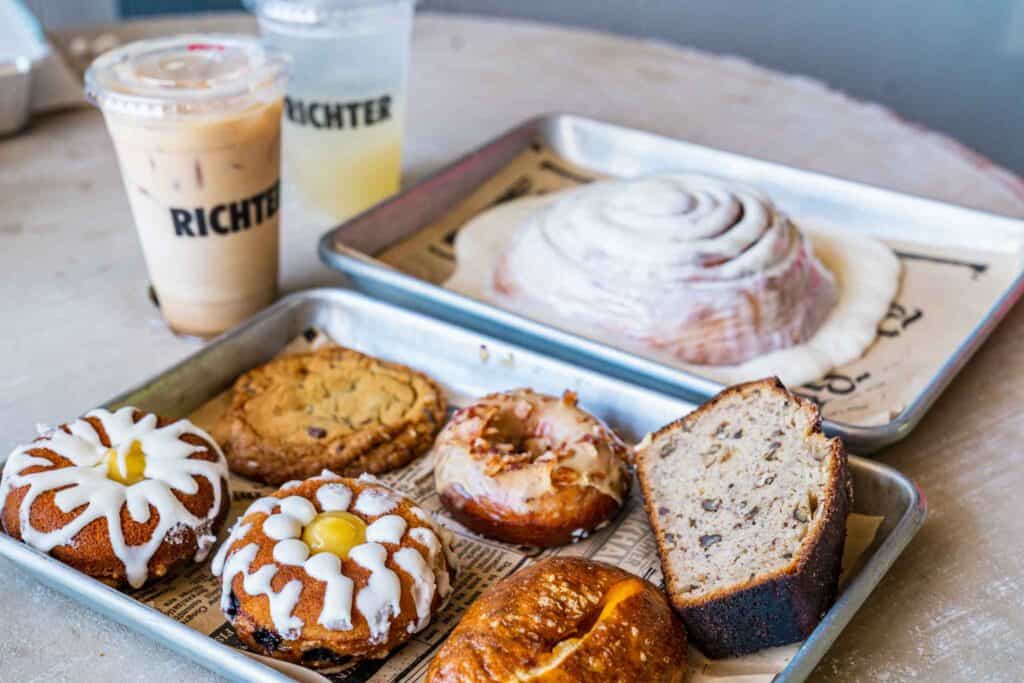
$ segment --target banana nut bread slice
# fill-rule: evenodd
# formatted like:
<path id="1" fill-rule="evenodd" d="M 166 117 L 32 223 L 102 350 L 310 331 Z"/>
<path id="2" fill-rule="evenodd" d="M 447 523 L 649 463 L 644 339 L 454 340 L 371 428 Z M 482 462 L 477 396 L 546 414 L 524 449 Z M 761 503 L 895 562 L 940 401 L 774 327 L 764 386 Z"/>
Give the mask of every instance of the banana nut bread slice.
<path id="1" fill-rule="evenodd" d="M 647 436 L 636 448 L 636 465 L 650 521 L 655 532 L 668 595 L 685 623 L 690 639 L 705 655 L 719 659 L 806 639 L 835 599 L 846 532 L 846 518 L 852 503 L 852 486 L 843 444 L 822 434 L 818 408 L 790 393 L 778 379 L 767 379 L 730 387 L 692 413 Z"/>

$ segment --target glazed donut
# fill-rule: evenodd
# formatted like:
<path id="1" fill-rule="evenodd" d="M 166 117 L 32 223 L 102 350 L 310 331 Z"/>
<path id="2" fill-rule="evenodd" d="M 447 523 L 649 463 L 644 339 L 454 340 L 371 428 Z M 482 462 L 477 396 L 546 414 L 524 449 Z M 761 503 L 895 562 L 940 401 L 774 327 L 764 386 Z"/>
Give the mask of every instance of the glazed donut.
<path id="1" fill-rule="evenodd" d="M 351 658 L 381 658 L 425 628 L 450 594 L 455 571 L 448 532 L 435 525 L 430 514 L 368 474 L 353 480 L 327 472 L 301 482 L 291 482 L 267 497 L 256 500 L 236 523 L 214 560 L 211 571 L 222 579 L 221 607 L 241 641 L 254 652 L 315 668 L 340 664 Z"/>
<path id="2" fill-rule="evenodd" d="M 597 182 L 541 199 L 530 199 L 537 207 L 523 220 L 497 265 L 493 283 L 500 302 L 514 309 L 546 312 L 544 318 L 625 337 L 693 364 L 733 365 L 766 353 L 808 341 L 829 315 L 838 300 L 835 278 L 815 257 L 810 244 L 794 223 L 760 192 L 740 183 L 694 174 L 667 174 L 634 179 Z"/>
<path id="3" fill-rule="evenodd" d="M 576 407 L 576 395 L 568 390 L 561 399 L 536 393 L 528 388 L 492 394 L 455 413 L 436 440 L 433 448 L 435 485 L 445 508 L 462 524 L 482 535 L 511 543 L 547 547 L 560 545 L 582 538 L 615 515 L 626 498 L 630 483 L 630 471 L 626 461 L 627 449 L 620 439 L 597 418 Z"/>
<path id="4" fill-rule="evenodd" d="M 17 447 L 7 460 L 0 485 L 3 527 L 5 532 L 85 573 L 113 585 L 141 586 L 151 577 L 161 577 L 173 567 L 189 561 L 203 562 L 215 543 L 230 506 L 227 464 L 218 446 L 207 433 L 186 420 L 173 421 L 129 407 L 112 412 L 99 408 L 72 422 L 42 432 L 33 443 Z"/>
<path id="5" fill-rule="evenodd" d="M 621 681 L 632 683 L 676 683 L 682 681 L 686 666 L 687 643 L 684 628 L 657 587 L 631 573 L 603 563 L 578 558 L 560 557 L 541 561 L 496 584 L 472 604 L 430 664 L 425 683 L 511 683 L 572 681 L 578 683 Z"/>

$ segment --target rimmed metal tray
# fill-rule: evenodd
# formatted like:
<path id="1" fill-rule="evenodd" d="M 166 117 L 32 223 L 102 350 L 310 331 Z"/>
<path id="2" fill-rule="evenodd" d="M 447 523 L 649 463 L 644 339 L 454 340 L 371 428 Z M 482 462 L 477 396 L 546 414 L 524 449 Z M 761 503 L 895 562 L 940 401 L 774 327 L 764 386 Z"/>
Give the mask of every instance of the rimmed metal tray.
<path id="1" fill-rule="evenodd" d="M 869 453 L 905 437 L 1024 291 L 1024 222 L 918 198 L 571 115 L 553 115 L 536 118 L 505 134 L 426 179 L 324 235 L 319 246 L 322 261 L 349 276 L 356 287 L 376 297 L 469 327 L 631 381 L 699 402 L 720 391 L 722 385 L 698 374 L 539 322 L 438 286 L 455 260 L 452 245 L 464 220 L 495 204 L 521 195 L 543 193 L 607 175 L 630 176 L 669 170 L 696 171 L 740 180 L 758 186 L 799 222 L 823 225 L 875 237 L 892 247 L 904 265 L 903 289 L 879 327 L 878 341 L 863 358 L 795 390 L 818 403 L 826 418 L 826 431 L 840 435 L 858 452 Z"/>
<path id="2" fill-rule="evenodd" d="M 611 378 L 460 328 L 373 300 L 348 290 L 313 290 L 288 297 L 175 366 L 105 404 L 110 407 L 128 404 L 174 417 L 188 415 L 231 384 L 240 373 L 275 356 L 284 346 L 310 328 L 319 328 L 340 343 L 429 372 L 443 385 L 453 404 L 464 403 L 468 397 L 517 386 L 531 386 L 541 391 L 558 392 L 568 387 L 578 392 L 583 405 L 631 440 L 691 410 L 691 403 Z M 834 606 L 777 679 L 781 683 L 804 680 L 921 526 L 926 514 L 925 500 L 913 482 L 885 465 L 851 456 L 855 493 L 854 512 L 884 517 L 871 545 L 865 550 Z M 1 533 L 0 554 L 52 587 L 217 672 L 239 681 L 287 681 L 291 677 L 133 598 L 132 593 L 115 590 Z M 408 679 L 421 672 L 432 650 L 426 649 Z M 443 640 L 447 630 L 434 633 L 431 647 Z M 618 538 L 614 525 L 604 532 Z M 625 543 L 608 543 L 618 551 Z"/>

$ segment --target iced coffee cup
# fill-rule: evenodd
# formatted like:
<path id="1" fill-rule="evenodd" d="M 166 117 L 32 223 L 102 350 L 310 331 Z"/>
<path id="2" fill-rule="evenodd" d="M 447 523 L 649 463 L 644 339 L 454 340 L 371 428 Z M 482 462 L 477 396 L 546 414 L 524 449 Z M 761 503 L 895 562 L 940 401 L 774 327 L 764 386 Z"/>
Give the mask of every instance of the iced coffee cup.
<path id="1" fill-rule="evenodd" d="M 101 108 L 113 140 L 151 281 L 166 321 L 178 333 L 212 336 L 240 322 L 275 300 L 279 259 L 280 125 L 288 58 L 263 46 L 253 37 L 222 35 L 188 35 L 133 43 L 99 57 L 86 72 L 86 90 L 91 100 Z"/>
<path id="2" fill-rule="evenodd" d="M 284 123 L 284 170 L 289 192 L 293 191 L 307 219 L 333 224 L 363 210 L 399 190 L 409 48 L 414 6 L 413 0 L 245 0 L 245 4 L 257 14 L 264 42 L 292 57 L 295 68 L 288 84 Z"/>

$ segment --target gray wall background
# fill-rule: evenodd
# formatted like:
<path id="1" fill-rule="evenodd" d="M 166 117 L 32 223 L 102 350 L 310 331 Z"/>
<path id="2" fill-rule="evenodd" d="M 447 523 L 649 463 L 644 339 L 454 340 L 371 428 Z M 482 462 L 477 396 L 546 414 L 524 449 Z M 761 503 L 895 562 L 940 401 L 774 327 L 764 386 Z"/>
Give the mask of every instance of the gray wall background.
<path id="1" fill-rule="evenodd" d="M 420 9 L 463 12 L 546 21 L 668 41 L 719 53 L 739 55 L 770 68 L 813 76 L 857 98 L 883 103 L 907 119 L 946 133 L 1014 171 L 1024 174 L 1024 0 L 860 0 L 854 3 L 829 0 L 421 0 Z"/>
<path id="2" fill-rule="evenodd" d="M 1010 169 L 1024 175 L 1024 0 L 860 0 L 852 3 L 833 0 L 419 0 L 420 10 L 459 12 L 543 21 L 656 39 L 725 54 L 734 54 L 771 68 L 815 77 L 857 98 L 880 102 L 912 121 L 946 133 Z M 239 0 L 26 0 L 53 27 L 98 21 L 97 14 L 132 16 L 164 12 L 185 12 L 239 6 Z"/>

